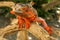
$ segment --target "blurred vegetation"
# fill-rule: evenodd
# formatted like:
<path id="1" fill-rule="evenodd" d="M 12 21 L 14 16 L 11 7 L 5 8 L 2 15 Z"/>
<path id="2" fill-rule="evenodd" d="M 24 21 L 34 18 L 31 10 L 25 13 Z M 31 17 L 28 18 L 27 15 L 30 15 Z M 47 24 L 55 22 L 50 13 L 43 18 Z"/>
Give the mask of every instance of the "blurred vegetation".
<path id="1" fill-rule="evenodd" d="M 49 15 L 50 17 L 52 13 L 46 12 L 45 13 L 44 9 L 42 9 L 41 5 L 45 3 L 48 3 L 52 1 L 53 0 L 0 0 L 1 1 L 12 1 L 16 3 L 29 3 L 31 1 L 35 2 L 35 5 L 33 7 L 37 10 L 38 14 L 38 16 L 45 18 L 49 17 Z M 1 13 L 0 14 L 2 14 L 4 16 L 7 12 L 8 14 L 11 9 L 7 7 L 0 7 L 0 12 L 3 12 Z M 8 15 L 11 16 L 11 14 Z M 2 9 L 2 10 L 1 11 L 1 9 Z"/>

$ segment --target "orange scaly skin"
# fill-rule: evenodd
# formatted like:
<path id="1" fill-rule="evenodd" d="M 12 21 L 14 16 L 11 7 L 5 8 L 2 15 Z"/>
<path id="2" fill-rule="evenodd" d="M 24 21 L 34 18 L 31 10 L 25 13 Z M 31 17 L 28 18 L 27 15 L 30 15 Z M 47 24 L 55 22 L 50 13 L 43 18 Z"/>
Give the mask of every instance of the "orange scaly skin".
<path id="1" fill-rule="evenodd" d="M 46 23 L 44 19 L 40 18 L 37 17 L 34 12 L 33 13 L 31 9 L 28 10 L 30 11 L 25 11 L 23 8 L 22 12 L 23 10 L 23 14 L 28 15 L 27 17 L 22 17 L 19 15 L 17 16 L 18 20 L 19 29 L 22 29 L 23 28 L 23 24 L 27 30 L 28 29 L 30 28 L 30 23 L 34 22 L 38 22 L 42 23 L 43 26 L 46 31 L 51 35 L 52 34 L 52 30 L 51 29 Z M 9 12 L 14 15 L 15 15 L 14 11 Z"/>
<path id="2" fill-rule="evenodd" d="M 9 12 L 14 15 L 16 13 L 13 11 L 13 10 Z"/>
<path id="3" fill-rule="evenodd" d="M 19 15 L 18 17 L 17 15 L 18 20 L 19 30 L 21 28 L 22 30 L 22 26 L 24 22 Z"/>

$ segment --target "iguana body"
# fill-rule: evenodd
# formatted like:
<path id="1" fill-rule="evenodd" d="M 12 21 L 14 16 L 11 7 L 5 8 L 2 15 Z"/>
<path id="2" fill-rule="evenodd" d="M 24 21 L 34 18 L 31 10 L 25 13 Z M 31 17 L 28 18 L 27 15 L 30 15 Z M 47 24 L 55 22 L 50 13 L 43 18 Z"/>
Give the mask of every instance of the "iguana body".
<path id="1" fill-rule="evenodd" d="M 20 31 L 21 29 L 22 31 L 23 27 L 27 29 L 29 29 L 31 23 L 33 22 L 37 22 L 42 23 L 43 26 L 46 31 L 50 34 L 52 33 L 52 31 L 50 27 L 46 24 L 45 20 L 40 17 L 38 17 L 36 13 L 37 13 L 35 9 L 31 6 L 28 4 L 16 4 L 15 10 L 13 10 L 12 9 L 11 14 L 16 15 L 17 19 L 18 17 L 18 23 Z"/>

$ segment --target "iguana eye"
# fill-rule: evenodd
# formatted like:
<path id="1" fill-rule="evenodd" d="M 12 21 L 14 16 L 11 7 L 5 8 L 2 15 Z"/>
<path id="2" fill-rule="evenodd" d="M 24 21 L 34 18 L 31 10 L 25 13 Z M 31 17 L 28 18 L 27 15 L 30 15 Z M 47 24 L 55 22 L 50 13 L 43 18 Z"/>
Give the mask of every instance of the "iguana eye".
<path id="1" fill-rule="evenodd" d="M 19 10 L 15 10 L 15 12 L 20 13 L 24 13 L 22 11 L 18 9 Z"/>

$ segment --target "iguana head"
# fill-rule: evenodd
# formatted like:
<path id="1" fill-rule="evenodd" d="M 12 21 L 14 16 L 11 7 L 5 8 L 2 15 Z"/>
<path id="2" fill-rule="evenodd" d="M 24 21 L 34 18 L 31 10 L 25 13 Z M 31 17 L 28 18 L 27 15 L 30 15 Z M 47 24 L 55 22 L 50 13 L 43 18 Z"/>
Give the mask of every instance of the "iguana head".
<path id="1" fill-rule="evenodd" d="M 31 3 L 24 3 L 26 4 L 22 3 L 20 3 L 14 4 L 16 5 L 12 7 L 12 10 L 15 12 L 22 13 L 20 12 L 27 11 L 30 7 L 31 9 L 33 4 L 34 6 L 34 2 L 29 2 Z"/>
<path id="2" fill-rule="evenodd" d="M 13 10 L 11 11 L 15 11 L 10 13 L 13 14 L 15 12 L 15 14 L 22 15 L 24 15 L 24 12 L 28 12 L 30 8 L 33 12 L 33 9 L 31 8 L 33 8 L 31 3 L 27 3 L 25 4 L 21 3 L 17 3 L 13 8 Z"/>
<path id="3" fill-rule="evenodd" d="M 28 4 L 16 4 L 15 8 L 15 12 L 17 12 L 21 13 L 25 11 L 27 11 L 32 8 L 32 5 Z"/>

